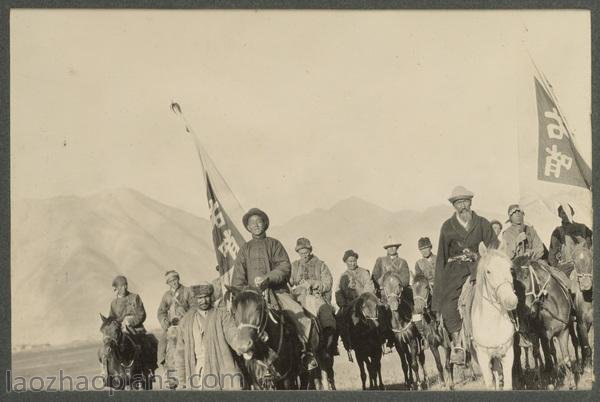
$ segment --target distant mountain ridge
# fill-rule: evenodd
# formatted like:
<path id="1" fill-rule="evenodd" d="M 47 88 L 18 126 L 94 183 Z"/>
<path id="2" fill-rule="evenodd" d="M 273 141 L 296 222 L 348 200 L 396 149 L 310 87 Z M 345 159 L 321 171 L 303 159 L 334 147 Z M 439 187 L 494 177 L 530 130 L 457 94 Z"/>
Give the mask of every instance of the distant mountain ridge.
<path id="1" fill-rule="evenodd" d="M 43 343 L 58 344 L 78 340 L 97 339 L 100 322 L 98 313 L 107 314 L 112 295 L 111 280 L 120 273 L 128 277 L 131 291 L 142 296 L 147 313 L 146 327 L 157 328 L 156 312 L 159 302 L 167 287 L 164 281 L 164 271 L 174 268 L 181 273 L 183 284 L 190 285 L 215 278 L 215 259 L 211 235 L 211 225 L 208 220 L 158 202 L 134 190 L 118 189 L 85 197 L 65 196 L 42 200 L 14 200 L 12 206 L 11 268 L 12 314 L 12 345 Z M 382 247 L 391 238 L 404 244 L 398 252 L 413 267 L 419 255 L 416 245 L 419 236 L 429 236 L 436 248 L 440 225 L 453 213 L 450 204 L 431 208 L 423 212 L 409 211 L 390 212 L 355 196 L 337 203 L 328 209 L 317 209 L 294 218 L 280 226 L 274 224 L 267 234 L 282 241 L 292 261 L 299 257 L 294 249 L 297 237 L 308 237 L 312 242 L 315 254 L 325 261 L 333 272 L 335 284 L 345 268 L 341 258 L 345 250 L 351 248 L 360 253 L 359 265 L 371 270 L 377 256 L 386 254 Z"/>

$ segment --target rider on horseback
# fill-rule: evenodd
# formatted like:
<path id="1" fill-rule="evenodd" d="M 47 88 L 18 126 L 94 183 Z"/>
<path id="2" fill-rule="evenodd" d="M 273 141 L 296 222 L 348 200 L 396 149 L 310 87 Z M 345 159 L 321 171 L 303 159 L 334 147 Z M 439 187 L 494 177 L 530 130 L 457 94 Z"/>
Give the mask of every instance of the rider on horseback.
<path id="1" fill-rule="evenodd" d="M 564 236 L 570 236 L 576 244 L 580 242 L 585 241 L 590 250 L 592 246 L 592 231 L 586 225 L 579 223 L 573 221 L 574 211 L 571 205 L 560 205 L 558 208 L 558 215 L 562 221 L 561 226 L 556 227 L 551 236 L 550 247 L 549 252 L 548 261 L 551 266 L 559 268 L 563 267 L 568 271 L 572 269 L 572 264 L 568 261 L 564 251 L 566 242 Z"/>
<path id="2" fill-rule="evenodd" d="M 128 287 L 127 278 L 120 275 L 115 277 L 112 283 L 113 290 L 116 292 L 116 298 L 111 302 L 109 316 L 121 323 L 123 332 L 134 336 L 146 334 L 143 324 L 146 318 L 146 313 L 141 299 L 139 295 L 129 292 Z"/>
<path id="3" fill-rule="evenodd" d="M 348 323 L 349 318 L 347 316 L 350 309 L 356 299 L 362 294 L 368 292 L 375 294 L 374 285 L 368 270 L 360 267 L 357 265 L 358 254 L 352 250 L 348 250 L 344 253 L 343 262 L 347 264 L 347 269 L 340 278 L 338 291 L 336 293 L 336 302 L 339 308 L 336 315 L 337 325 L 344 347 L 348 353 L 349 360 L 353 361 L 350 352 L 353 348 L 350 337 L 350 329 Z"/>
<path id="4" fill-rule="evenodd" d="M 291 273 L 289 283 L 292 289 L 292 294 L 305 309 L 317 319 L 322 330 L 328 329 L 334 332 L 336 328 L 336 324 L 333 307 L 331 303 L 332 276 L 329 269 L 325 263 L 312 253 L 312 246 L 308 238 L 298 238 L 295 250 L 300 255 L 300 259 L 292 262 Z"/>
<path id="5" fill-rule="evenodd" d="M 456 210 L 455 214 L 444 222 L 441 229 L 435 275 L 432 305 L 432 310 L 442 316 L 445 327 L 451 335 L 453 346 L 450 361 L 456 364 L 465 364 L 466 355 L 461 343 L 460 333 L 463 319 L 458 308 L 463 299 L 467 301 L 471 298 L 466 296 L 473 288 L 476 277 L 479 243 L 483 241 L 486 246 L 496 246 L 498 240 L 488 220 L 475 214 L 471 209 L 471 201 L 474 194 L 461 186 L 457 186 L 448 199 Z"/>
<path id="6" fill-rule="evenodd" d="M 305 313 L 301 305 L 296 302 L 291 296 L 287 284 L 290 276 L 291 266 L 288 255 L 283 246 L 278 240 L 265 236 L 269 225 L 269 220 L 266 213 L 256 208 L 252 208 L 244 215 L 242 220 L 245 228 L 252 234 L 252 239 L 241 246 L 236 261 L 230 285 L 240 287 L 251 285 L 256 286 L 262 291 L 269 289 L 275 294 L 276 301 L 270 302 L 271 306 L 279 306 L 294 324 L 302 347 L 302 358 L 305 363 L 306 369 L 311 370 L 318 366 L 311 345 L 310 338 L 312 321 Z"/>
<path id="7" fill-rule="evenodd" d="M 432 245 L 430 239 L 427 237 L 423 237 L 418 240 L 418 248 L 421 253 L 423 257 L 416 262 L 415 269 L 415 277 L 422 275 L 427 279 L 429 283 L 430 289 L 434 289 L 433 288 L 435 273 L 436 255 L 432 253 Z"/>

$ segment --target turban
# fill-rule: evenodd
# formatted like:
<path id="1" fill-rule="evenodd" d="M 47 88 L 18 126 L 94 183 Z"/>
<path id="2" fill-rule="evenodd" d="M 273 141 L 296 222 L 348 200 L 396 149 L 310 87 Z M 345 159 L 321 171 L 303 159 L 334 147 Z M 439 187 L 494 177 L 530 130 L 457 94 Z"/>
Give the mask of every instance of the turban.
<path id="1" fill-rule="evenodd" d="M 343 262 L 346 262 L 347 259 L 352 256 L 352 257 L 356 257 L 354 258 L 358 259 L 359 255 L 355 252 L 352 250 L 348 250 L 344 253 L 343 258 Z"/>
<path id="2" fill-rule="evenodd" d="M 264 222 L 265 226 L 264 230 L 267 230 L 269 226 L 269 219 L 266 213 L 261 210 L 257 208 L 251 208 L 243 217 L 242 219 L 244 227 L 247 228 L 248 222 L 251 216 L 252 216 L 256 215 L 261 217 Z"/>
<path id="3" fill-rule="evenodd" d="M 427 237 L 423 237 L 418 240 L 418 246 L 419 250 L 426 248 L 432 247 L 432 245 L 430 239 Z"/>
<path id="4" fill-rule="evenodd" d="M 513 204 L 508 207 L 507 216 L 508 214 L 508 219 L 506 222 L 506 223 L 510 222 L 510 218 L 512 214 L 518 211 L 522 211 L 519 205 L 517 204 Z"/>
<path id="5" fill-rule="evenodd" d="M 448 199 L 453 205 L 457 200 L 470 199 L 468 200 L 473 199 L 474 195 L 473 193 L 462 186 L 458 186 L 453 189 L 453 190 L 451 194 Z"/>
<path id="6" fill-rule="evenodd" d="M 212 296 L 214 290 L 213 285 L 207 282 L 204 282 L 200 284 L 195 286 L 191 287 L 194 297 L 199 297 Z"/>
<path id="7" fill-rule="evenodd" d="M 170 283 L 168 282 L 174 278 L 180 279 L 179 273 L 178 272 L 174 270 L 170 270 L 165 273 L 165 279 L 167 284 Z"/>
<path id="8" fill-rule="evenodd" d="M 311 250 L 312 252 L 312 246 L 309 239 L 305 238 L 299 238 L 297 241 L 295 249 L 296 253 L 297 252 L 300 250 L 305 248 Z"/>
<path id="9" fill-rule="evenodd" d="M 112 287 L 116 287 L 120 285 L 120 284 L 124 284 L 127 285 L 127 280 L 125 276 L 119 275 L 114 278 L 112 282 Z"/>

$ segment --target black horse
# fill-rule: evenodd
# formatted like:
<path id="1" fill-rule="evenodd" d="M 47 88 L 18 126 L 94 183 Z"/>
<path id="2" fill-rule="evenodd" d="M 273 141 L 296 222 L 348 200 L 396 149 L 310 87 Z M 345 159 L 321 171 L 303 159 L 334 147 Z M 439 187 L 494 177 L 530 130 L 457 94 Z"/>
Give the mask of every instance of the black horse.
<path id="1" fill-rule="evenodd" d="M 422 389 L 424 384 L 427 386 L 427 377 L 424 365 L 425 360 L 425 356 L 423 348 L 423 339 L 412 319 L 414 304 L 412 289 L 408 286 L 403 287 L 399 275 L 392 271 L 385 273 L 382 279 L 382 300 L 387 309 L 387 315 L 388 323 L 394 335 L 394 340 L 395 346 L 400 357 L 406 384 L 413 389 Z M 419 372 L 419 363 L 423 373 L 423 383 L 421 382 Z"/>
<path id="2" fill-rule="evenodd" d="M 253 388 L 263 390 L 284 389 L 282 390 L 298 389 L 299 377 L 306 374 L 302 373 L 301 362 L 301 346 L 294 327 L 281 310 L 269 308 L 263 296 L 257 289 L 250 287 L 241 288 L 235 287 L 227 287 L 228 292 L 232 299 L 232 312 L 238 327 L 239 350 L 243 353 L 246 369 L 250 378 Z"/>
<path id="3" fill-rule="evenodd" d="M 154 372 L 157 367 L 156 361 L 157 339 L 152 335 L 132 335 L 122 332 L 121 323 L 111 316 L 107 318 L 100 314 L 102 321 L 100 330 L 103 335 L 103 344 L 98 351 L 98 358 L 102 366 L 102 370 L 106 386 L 117 390 L 132 389 L 142 389 L 147 390 L 152 389 L 152 385 Z"/>

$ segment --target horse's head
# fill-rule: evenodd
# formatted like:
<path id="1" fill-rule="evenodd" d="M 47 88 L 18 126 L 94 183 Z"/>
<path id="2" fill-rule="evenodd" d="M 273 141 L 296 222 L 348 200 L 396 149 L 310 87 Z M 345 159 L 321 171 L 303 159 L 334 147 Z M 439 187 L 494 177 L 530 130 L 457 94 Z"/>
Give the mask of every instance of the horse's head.
<path id="1" fill-rule="evenodd" d="M 571 249 L 570 258 L 573 262 L 580 288 L 583 291 L 587 291 L 592 288 L 593 258 L 592 251 L 585 242 L 580 242 Z"/>
<path id="2" fill-rule="evenodd" d="M 117 358 L 119 351 L 120 344 L 122 339 L 121 324 L 113 317 L 104 317 L 101 313 L 100 315 L 102 322 L 100 330 L 103 336 L 103 344 L 98 351 L 98 358 L 102 366 L 102 374 L 105 380 L 105 384 L 113 388 L 121 389 L 125 386 L 125 382 L 124 378 L 126 373 Z"/>
<path id="3" fill-rule="evenodd" d="M 104 317 L 101 313 L 100 315 L 102 322 L 100 329 L 103 336 L 103 344 L 109 348 L 118 346 L 121 339 L 122 334 L 121 327 L 120 323 L 113 317 Z"/>
<path id="4" fill-rule="evenodd" d="M 242 288 L 227 286 L 226 287 L 232 298 L 232 312 L 238 328 L 238 343 L 237 348 L 243 355 L 245 359 L 251 359 L 255 351 L 257 341 L 267 341 L 266 329 L 266 325 L 268 317 L 268 311 L 266 303 L 264 299 L 258 290 L 250 287 Z"/>
<path id="5" fill-rule="evenodd" d="M 383 275 L 382 280 L 382 302 L 390 307 L 391 311 L 397 311 L 399 307 L 403 289 L 402 284 L 400 277 L 397 273 L 392 271 L 388 271 Z"/>
<path id="6" fill-rule="evenodd" d="M 430 285 L 428 280 L 425 276 L 421 275 L 416 275 L 413 280 L 412 287 L 414 303 L 414 314 L 423 314 L 424 312 L 429 306 L 431 299 L 431 292 Z"/>
<path id="7" fill-rule="evenodd" d="M 488 249 L 482 241 L 479 246 L 479 253 L 481 257 L 479 260 L 477 268 L 477 286 L 487 290 L 487 294 L 497 303 L 507 310 L 512 310 L 516 308 L 518 300 L 513 288 L 512 263 L 505 253 L 498 250 Z"/>
<path id="8" fill-rule="evenodd" d="M 379 308 L 380 304 L 376 296 L 369 292 L 365 292 L 359 296 L 357 303 L 357 312 L 363 317 L 360 317 L 372 323 L 376 326 L 380 325 L 378 322 L 379 316 Z"/>

